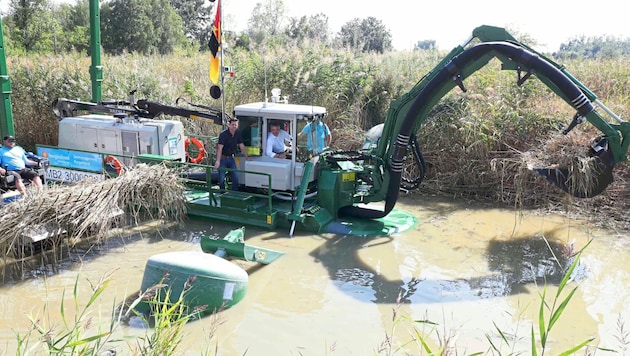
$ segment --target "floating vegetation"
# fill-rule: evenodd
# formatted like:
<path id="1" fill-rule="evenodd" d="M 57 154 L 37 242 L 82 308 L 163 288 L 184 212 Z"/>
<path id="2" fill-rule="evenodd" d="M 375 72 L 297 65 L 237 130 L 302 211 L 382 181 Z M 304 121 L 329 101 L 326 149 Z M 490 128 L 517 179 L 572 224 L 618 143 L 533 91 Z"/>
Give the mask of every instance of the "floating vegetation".
<path id="1" fill-rule="evenodd" d="M 88 237 L 96 237 L 97 243 L 115 226 L 121 215 L 128 215 L 137 220 L 144 216 L 154 219 L 166 219 L 183 220 L 186 211 L 185 204 L 184 187 L 180 182 L 177 174 L 164 165 L 151 165 L 141 164 L 131 168 L 126 168 L 124 173 L 117 177 L 101 181 L 85 180 L 72 185 L 53 185 L 40 192 L 32 192 L 28 196 L 8 204 L 3 209 L 3 214 L 0 218 L 0 244 L 4 257 L 15 250 L 25 236 L 43 233 L 53 238 L 63 235 L 69 244 L 73 245 Z"/>

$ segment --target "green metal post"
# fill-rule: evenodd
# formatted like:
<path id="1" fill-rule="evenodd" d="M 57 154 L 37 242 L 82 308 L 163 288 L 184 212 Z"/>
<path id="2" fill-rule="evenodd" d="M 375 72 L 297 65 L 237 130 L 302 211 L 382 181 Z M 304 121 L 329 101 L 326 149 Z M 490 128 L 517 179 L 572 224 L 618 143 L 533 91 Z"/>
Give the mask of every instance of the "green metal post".
<path id="1" fill-rule="evenodd" d="M 99 0 L 89 0 L 90 20 L 90 51 L 91 61 L 90 74 L 92 86 L 92 102 L 97 103 L 102 100 L 102 92 L 103 70 L 101 63 L 101 57 L 100 48 L 101 44 L 100 27 L 100 17 Z"/>
<path id="2" fill-rule="evenodd" d="M 244 227 L 232 230 L 222 239 L 217 239 L 207 236 L 202 236 L 200 240 L 201 250 L 206 253 L 212 253 L 219 257 L 228 259 L 242 259 L 251 262 L 255 262 L 263 264 L 268 264 L 280 258 L 285 253 L 278 251 L 248 245 L 244 243 Z"/>
<path id="3" fill-rule="evenodd" d="M 303 174 L 300 187 L 298 193 L 293 212 L 288 216 L 289 221 L 293 219 L 289 235 L 293 236 L 296 221 L 304 221 L 304 216 L 301 214 L 310 177 L 314 166 L 312 161 L 305 162 Z"/>
<path id="4" fill-rule="evenodd" d="M 12 92 L 7 68 L 5 50 L 2 28 L 2 20 L 0 15 L 0 84 L 2 92 L 2 101 L 0 109 L 0 131 L 2 135 L 14 135 L 14 124 L 12 114 L 11 94 Z"/>

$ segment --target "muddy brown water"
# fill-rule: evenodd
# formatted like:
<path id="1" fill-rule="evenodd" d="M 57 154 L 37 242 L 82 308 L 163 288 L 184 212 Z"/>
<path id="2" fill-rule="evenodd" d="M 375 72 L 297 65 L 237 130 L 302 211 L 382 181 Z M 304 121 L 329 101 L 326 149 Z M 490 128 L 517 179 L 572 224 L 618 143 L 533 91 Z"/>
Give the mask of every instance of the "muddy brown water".
<path id="1" fill-rule="evenodd" d="M 422 335 L 434 351 L 446 342 L 459 353 L 488 352 L 491 340 L 502 352 L 531 354 L 531 330 L 533 325 L 538 335 L 538 315 L 543 288 L 550 303 L 567 268 L 574 259 L 569 256 L 592 240 L 583 254 L 563 297 L 574 287 L 578 287 L 567 308 L 551 331 L 547 345 L 548 354 L 556 354 L 593 337 L 592 345 L 624 352 L 622 323 L 630 323 L 630 238 L 627 233 L 597 230 L 584 223 L 562 217 L 474 205 L 442 199 L 402 197 L 397 207 L 415 215 L 419 221 L 413 228 L 396 236 L 372 238 L 323 234 L 311 235 L 298 232 L 291 239 L 286 231 L 267 231 L 246 227 L 247 244 L 283 251 L 285 255 L 272 264 L 260 267 L 248 262 L 236 262 L 249 272 L 248 290 L 244 299 L 234 307 L 220 313 L 218 326 L 215 318 L 207 317 L 187 324 L 181 349 L 192 355 L 217 348 L 220 355 L 373 355 L 382 350 L 383 354 L 422 353 L 417 335 Z M 205 221 L 192 220 L 182 229 L 174 228 L 158 233 L 150 231 L 124 239 L 117 237 L 104 246 L 86 251 L 76 251 L 60 265 L 56 274 L 44 267 L 29 273 L 24 280 L 0 285 L 0 344 L 8 356 L 16 353 L 16 332 L 24 334 L 29 327 L 29 315 L 54 325 L 60 331 L 62 323 L 59 311 L 63 298 L 68 320 L 73 318 L 73 286 L 78 283 L 79 304 L 84 305 L 91 296 L 90 282 L 95 283 L 105 274 L 111 273 L 111 283 L 91 310 L 91 315 L 106 327 L 112 306 L 138 292 L 147 258 L 166 251 L 199 250 L 198 237 L 204 234 L 225 234 L 237 225 L 213 225 Z M 139 321 L 135 319 L 118 329 L 116 336 L 142 335 L 146 332 Z M 121 355 L 131 354 L 125 342 L 109 345 Z M 503 332 L 510 345 L 503 342 L 496 328 Z M 97 323 L 93 323 L 88 334 L 98 332 Z"/>

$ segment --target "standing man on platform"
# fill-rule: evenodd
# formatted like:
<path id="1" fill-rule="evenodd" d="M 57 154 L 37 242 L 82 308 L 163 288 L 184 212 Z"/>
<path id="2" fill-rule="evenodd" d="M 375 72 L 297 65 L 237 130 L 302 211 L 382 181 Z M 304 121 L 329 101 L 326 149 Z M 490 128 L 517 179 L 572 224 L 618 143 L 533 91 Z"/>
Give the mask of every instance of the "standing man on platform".
<path id="1" fill-rule="evenodd" d="M 235 169 L 237 169 L 235 157 L 237 148 L 237 145 L 248 161 L 249 159 L 243 140 L 241 132 L 238 129 L 238 119 L 232 117 L 229 121 L 228 128 L 222 131 L 218 137 L 217 156 L 214 167 L 219 170 L 219 186 L 221 190 L 225 189 L 225 181 L 226 169 L 231 169 L 228 173 L 230 177 L 232 185 L 232 190 L 237 191 L 239 188 L 238 175 Z"/>
<path id="2" fill-rule="evenodd" d="M 320 120 L 315 120 L 316 122 L 309 120 L 309 121 L 298 135 L 299 138 L 302 134 L 307 136 L 307 149 L 315 154 L 319 154 L 321 152 L 327 147 L 329 147 L 332 139 L 332 135 L 330 130 L 327 125 Z M 313 136 L 315 136 L 315 142 L 313 142 Z"/>

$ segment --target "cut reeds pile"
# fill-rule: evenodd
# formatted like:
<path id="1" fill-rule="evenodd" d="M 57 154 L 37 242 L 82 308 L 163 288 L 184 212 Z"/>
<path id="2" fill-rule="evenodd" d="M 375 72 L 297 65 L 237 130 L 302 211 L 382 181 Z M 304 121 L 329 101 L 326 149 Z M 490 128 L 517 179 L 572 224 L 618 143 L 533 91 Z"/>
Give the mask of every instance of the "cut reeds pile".
<path id="1" fill-rule="evenodd" d="M 589 156 L 589 142 L 594 134 L 586 132 L 573 132 L 569 135 L 553 133 L 537 143 L 527 145 L 515 138 L 504 138 L 503 142 L 509 141 L 510 144 L 495 145 L 496 150 L 489 151 L 485 145 L 445 144 L 431 140 L 435 138 L 429 135 L 422 137 L 422 146 L 430 148 L 423 151 L 427 166 L 427 176 L 419 187 L 419 193 L 453 197 L 458 198 L 462 197 L 503 203 L 520 208 L 542 208 L 585 218 L 603 227 L 624 228 L 630 227 L 630 217 L 618 212 L 628 211 L 630 207 L 630 170 L 627 163 L 621 163 L 615 166 L 613 183 L 599 196 L 585 199 L 577 199 L 564 192 L 534 172 L 531 168 L 565 168 L 569 169 L 568 184 L 571 189 L 584 192 L 590 190 L 594 183 L 593 178 L 601 172 L 595 158 Z"/>
<path id="2" fill-rule="evenodd" d="M 523 157 L 529 168 L 565 168 L 568 172 L 566 179 L 566 184 L 570 190 L 578 194 L 587 195 L 597 184 L 597 178 L 602 172 L 601 159 L 591 156 L 587 138 L 584 136 L 577 138 L 572 135 L 563 135 L 555 133 L 536 148 L 527 152 Z"/>
<path id="3" fill-rule="evenodd" d="M 164 165 L 149 165 L 141 164 L 131 168 L 126 168 L 124 173 L 117 177 L 100 182 L 87 180 L 71 185 L 53 185 L 40 192 L 30 189 L 30 194 L 26 197 L 6 205 L 0 218 L 0 246 L 6 255 L 22 237 L 38 230 L 53 234 L 62 232 L 66 234 L 70 244 L 74 244 L 87 236 L 99 238 L 111 229 L 121 214 L 128 214 L 139 219 L 140 213 L 154 219 L 171 219 L 182 220 L 185 212 L 184 188 L 175 172 Z"/>

